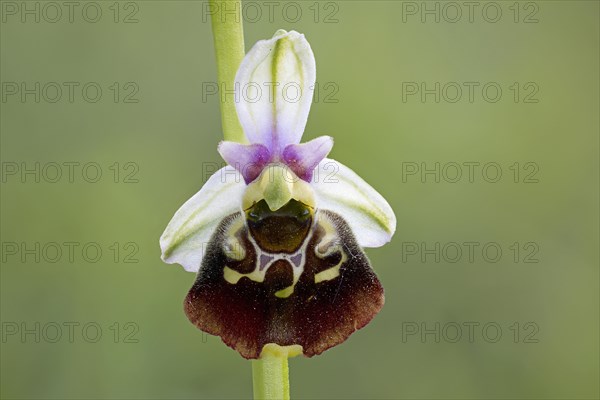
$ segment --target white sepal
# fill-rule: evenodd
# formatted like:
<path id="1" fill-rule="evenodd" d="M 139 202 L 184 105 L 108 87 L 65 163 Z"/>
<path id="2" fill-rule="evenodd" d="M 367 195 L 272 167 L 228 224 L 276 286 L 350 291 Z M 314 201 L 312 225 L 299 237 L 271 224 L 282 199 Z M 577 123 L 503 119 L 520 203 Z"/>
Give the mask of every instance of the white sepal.
<path id="1" fill-rule="evenodd" d="M 213 233 L 218 224 L 227 216 L 241 210 L 242 198 L 246 186 L 240 174 L 233 167 L 227 166 L 214 173 L 200 190 L 185 203 L 181 207 L 172 218 L 160 239 L 160 245 L 162 252 L 162 259 L 168 263 L 177 263 L 181 265 L 188 271 L 197 272 L 200 267 L 204 252 Z"/>
<path id="2" fill-rule="evenodd" d="M 242 61 L 235 78 L 236 108 L 240 122 L 250 143 L 263 144 L 273 151 L 275 147 L 282 147 L 288 144 L 299 143 L 305 128 L 313 96 L 316 74 L 316 67 L 313 53 L 303 34 L 293 31 L 287 32 L 281 29 L 270 39 L 257 42 Z"/>
<path id="3" fill-rule="evenodd" d="M 361 247 L 379 247 L 390 241 L 396 229 L 396 217 L 391 207 L 379 193 L 352 170 L 344 165 L 334 160 L 326 158 L 319 163 L 311 184 L 314 190 L 317 208 L 335 212 L 345 219 Z"/>

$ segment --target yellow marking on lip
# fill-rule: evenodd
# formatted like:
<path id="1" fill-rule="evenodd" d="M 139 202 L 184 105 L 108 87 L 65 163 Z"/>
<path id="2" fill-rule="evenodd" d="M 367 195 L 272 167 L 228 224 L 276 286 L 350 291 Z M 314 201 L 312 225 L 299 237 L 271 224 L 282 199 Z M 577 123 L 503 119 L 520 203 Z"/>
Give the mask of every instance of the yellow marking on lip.
<path id="1" fill-rule="evenodd" d="M 325 234 L 320 240 L 315 247 L 315 253 L 318 257 L 322 259 L 332 254 L 337 250 L 341 250 L 339 243 L 339 237 L 331 221 L 325 218 L 319 218 L 319 225 L 325 230 Z"/>
<path id="2" fill-rule="evenodd" d="M 339 250 L 342 255 L 342 257 L 337 265 L 315 274 L 315 283 L 320 283 L 325 281 L 329 281 L 336 278 L 340 275 L 340 269 L 345 262 L 348 261 L 348 257 L 344 251 L 342 250 L 340 246 L 335 246 L 335 250 Z M 334 252 L 328 250 L 329 255 Z"/>
<path id="3" fill-rule="evenodd" d="M 340 271 L 341 263 L 337 265 L 328 269 L 315 274 L 315 283 L 319 283 L 323 281 L 331 280 L 336 278 L 340 275 Z"/>
<path id="4" fill-rule="evenodd" d="M 243 274 L 236 271 L 227 266 L 223 267 L 223 276 L 226 281 L 231 284 L 237 284 L 242 277 L 247 277 L 253 281 L 258 282 L 264 282 L 264 273 L 260 274 L 255 272 L 248 274 Z M 297 279 L 294 279 L 294 283 L 290 286 L 276 292 L 274 296 L 281 298 L 286 298 L 290 296 L 294 291 L 294 287 L 297 283 Z"/>
<path id="5" fill-rule="evenodd" d="M 251 280 L 255 282 L 264 282 L 266 270 L 261 272 L 256 270 L 248 274 L 243 274 L 239 272 L 234 270 L 227 266 L 223 267 L 223 276 L 225 280 L 229 283 L 233 284 L 237 284 L 242 277 L 247 277 Z"/>
<path id="6" fill-rule="evenodd" d="M 224 274 L 224 278 L 228 283 L 233 284 L 237 284 L 238 282 L 244 275 L 238 272 L 233 270 L 227 266 L 225 266 L 223 270 Z"/>
<path id="7" fill-rule="evenodd" d="M 292 285 L 284 289 L 280 290 L 275 293 L 275 296 L 281 298 L 286 298 L 290 296 L 293 293 L 294 289 L 294 285 Z"/>
<path id="8" fill-rule="evenodd" d="M 263 269 L 261 269 L 257 263 L 251 273 L 241 273 L 232 269 L 226 265 L 223 269 L 223 277 L 225 281 L 231 284 L 237 284 L 242 277 L 246 277 L 255 282 L 262 283 L 265 281 L 267 271 L 277 260 L 284 260 L 292 266 L 293 278 L 292 285 L 288 287 L 275 292 L 274 295 L 279 298 L 288 298 L 294 291 L 294 289 L 300 278 L 300 275 L 303 273 L 306 260 L 305 252 L 312 236 L 312 233 L 306 236 L 303 244 L 297 252 L 291 255 L 284 255 L 283 257 L 279 254 L 264 253 L 257 244 L 252 236 L 248 236 L 251 244 L 257 252 L 257 262 L 258 263 L 263 253 L 273 257 Z M 291 259 L 299 254 L 303 254 L 299 265 L 295 265 Z"/>
<path id="9" fill-rule="evenodd" d="M 229 227 L 228 227 L 225 235 L 227 238 L 223 246 L 223 250 L 226 256 L 234 260 L 239 261 L 243 260 L 246 256 L 246 252 L 245 248 L 237 236 L 238 233 L 243 229 L 245 224 L 244 219 L 240 217 L 233 221 Z"/>

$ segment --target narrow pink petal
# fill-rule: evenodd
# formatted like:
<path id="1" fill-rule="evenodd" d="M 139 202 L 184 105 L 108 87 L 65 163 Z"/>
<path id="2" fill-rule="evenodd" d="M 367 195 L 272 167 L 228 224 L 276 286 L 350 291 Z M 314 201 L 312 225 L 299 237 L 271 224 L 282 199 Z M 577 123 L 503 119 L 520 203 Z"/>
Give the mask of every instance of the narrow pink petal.
<path id="1" fill-rule="evenodd" d="M 333 147 L 333 139 L 328 136 L 322 136 L 302 144 L 292 144 L 285 147 L 282 156 L 283 160 L 297 176 L 306 181 L 310 181 L 312 177 L 313 171 L 317 164 L 327 156 Z"/>
<path id="2" fill-rule="evenodd" d="M 218 150 L 224 160 L 242 174 L 246 183 L 250 183 L 259 176 L 265 166 L 270 162 L 271 156 L 269 150 L 264 146 L 260 144 L 254 144 L 248 145 L 227 141 L 223 141 L 218 145 Z"/>

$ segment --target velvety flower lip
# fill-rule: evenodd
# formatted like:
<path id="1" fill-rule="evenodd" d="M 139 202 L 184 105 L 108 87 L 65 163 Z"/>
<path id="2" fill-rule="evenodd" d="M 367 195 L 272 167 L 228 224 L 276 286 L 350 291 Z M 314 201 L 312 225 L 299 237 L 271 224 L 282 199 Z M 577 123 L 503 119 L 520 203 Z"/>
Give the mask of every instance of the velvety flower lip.
<path id="1" fill-rule="evenodd" d="M 268 344 L 299 347 L 306 356 L 316 355 L 346 340 L 352 333 L 366 325 L 378 312 L 384 304 L 383 288 L 363 251 L 363 247 L 379 247 L 390 241 L 396 229 L 396 216 L 384 197 L 347 166 L 327 157 L 333 146 L 333 138 L 322 136 L 305 143 L 300 143 L 308 118 L 316 76 L 314 55 L 304 35 L 294 32 L 277 31 L 273 38 L 260 41 L 250 50 L 240 65 L 236 78 L 236 111 L 249 144 L 222 141 L 217 150 L 229 165 L 214 173 L 199 191 L 176 212 L 159 240 L 164 262 L 181 264 L 187 271 L 197 272 L 196 280 L 183 305 L 190 321 L 203 331 L 216 335 L 246 358 L 257 358 Z M 286 97 L 285 87 L 298 89 L 294 98 Z"/>
<path id="2" fill-rule="evenodd" d="M 305 240 L 306 252 L 291 245 L 289 250 L 279 250 L 273 254 L 254 240 L 252 224 L 244 224 L 242 214 L 236 213 L 223 220 L 208 248 L 202 269 L 184 301 L 184 309 L 190 321 L 203 331 L 220 336 L 224 343 L 238 351 L 244 358 L 254 359 L 259 357 L 264 346 L 273 343 L 283 346 L 301 345 L 304 356 L 312 357 L 346 340 L 350 335 L 370 322 L 384 304 L 384 289 L 370 266 L 367 258 L 356 242 L 351 231 L 341 216 L 326 210 L 317 212 L 306 222 L 314 228 Z M 282 216 L 272 218 L 277 226 L 289 226 Z M 230 237 L 235 237 L 235 244 L 229 247 L 221 245 Z M 294 240 L 288 236 L 288 240 L 278 243 L 285 245 Z M 230 249 L 243 249 L 237 252 Z"/>

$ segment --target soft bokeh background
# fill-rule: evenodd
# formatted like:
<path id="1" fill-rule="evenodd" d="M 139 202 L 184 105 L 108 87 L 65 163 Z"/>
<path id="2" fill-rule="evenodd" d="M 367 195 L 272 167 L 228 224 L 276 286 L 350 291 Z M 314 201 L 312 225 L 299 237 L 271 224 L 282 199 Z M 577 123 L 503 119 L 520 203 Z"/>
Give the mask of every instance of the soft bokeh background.
<path id="1" fill-rule="evenodd" d="M 332 156 L 355 169 L 387 198 L 398 216 L 398 230 L 391 245 L 367 251 L 386 290 L 386 306 L 373 322 L 345 343 L 316 358 L 291 360 L 292 397 L 301 399 L 458 398 L 599 398 L 598 189 L 599 2 L 592 1 L 521 2 L 517 24 L 513 2 L 496 2 L 503 12 L 497 23 L 484 20 L 481 2 L 469 23 L 467 5 L 458 23 L 443 21 L 454 16 L 454 9 L 443 9 L 440 22 L 402 13 L 412 6 L 435 8 L 435 2 L 353 1 L 295 2 L 303 14 L 296 23 L 294 9 L 278 1 L 271 22 L 266 4 L 253 2 L 245 27 L 247 48 L 281 28 L 305 32 L 316 54 L 320 95 L 313 106 L 304 138 L 330 134 L 337 140 Z M 180 267 L 161 263 L 158 239 L 175 210 L 204 184 L 206 163 L 221 163 L 215 147 L 221 137 L 218 96 L 202 96 L 202 85 L 216 80 L 211 31 L 200 0 L 119 2 L 119 23 L 114 23 L 114 2 L 97 2 L 103 13 L 100 22 L 88 23 L 80 15 L 85 2 L 78 3 L 72 24 L 64 14 L 57 23 L 22 21 L 2 0 L 1 53 L 2 106 L 1 115 L 1 156 L 4 168 L 71 162 L 100 164 L 103 175 L 97 183 L 86 183 L 77 167 L 73 183 L 68 183 L 66 166 L 58 183 L 10 174 L 2 181 L 1 208 L 3 256 L 1 271 L 1 398 L 6 399 L 136 399 L 249 398 L 252 392 L 250 364 L 215 338 L 201 334 L 186 320 L 181 302 L 195 277 Z M 499 163 L 503 174 L 498 183 L 487 183 L 478 167 L 471 184 L 465 166 L 459 182 L 402 174 L 407 165 L 432 168 L 437 161 L 441 167 L 468 162 Z M 447 83 L 480 82 L 470 103 L 466 86 L 460 101 L 451 104 L 452 90 L 437 103 L 430 94 L 423 103 L 416 94 L 403 101 L 403 82 Z M 10 83 L 80 82 L 71 104 L 66 91 L 57 103 L 9 95 Z M 26 254 L 11 255 L 10 242 L 30 247 L 51 243 L 78 242 L 72 263 L 66 253 L 55 263 Z M 465 252 L 456 263 L 450 246 L 437 263 L 433 254 L 408 252 L 415 244 L 423 249 L 457 242 Z M 96 104 L 84 101 L 80 88 L 87 82 L 98 82 L 104 94 Z M 498 103 L 485 102 L 480 89 L 486 82 L 497 82 L 504 91 Z M 80 253 L 83 244 L 95 242 L 104 250 L 98 263 L 87 262 Z M 495 264 L 482 256 L 481 247 L 490 241 L 502 249 L 502 257 Z M 137 84 L 136 103 L 123 103 L 128 81 Z M 96 335 L 92 326 L 84 337 L 82 327 L 91 322 L 103 329 L 97 343 L 87 342 Z M 523 87 L 530 81 L 537 85 L 537 104 L 522 101 L 536 86 Z M 409 335 L 407 328 L 436 330 L 441 334 Z M 471 263 L 464 242 L 479 242 Z M 121 89 L 117 103 L 109 86 L 116 81 Z M 19 13 L 36 2 L 15 2 Z M 510 88 L 517 81 L 520 87 L 519 103 Z M 62 327 L 62 336 L 53 344 L 56 324 Z M 23 328 L 40 332 L 39 344 L 33 333 L 21 335 Z M 518 162 L 521 173 L 515 184 L 513 163 Z M 119 183 L 114 183 L 114 162 L 119 163 Z M 133 11 L 138 23 L 121 23 Z M 502 328 L 502 335 L 494 344 L 494 326 Z M 536 263 L 522 262 L 534 250 Z M 138 183 L 122 183 L 129 172 Z M 524 183 L 528 172 L 540 182 Z M 123 261 L 135 249 L 134 264 Z M 523 23 L 532 12 L 538 23 Z M 476 323 L 471 341 L 467 323 Z M 463 330 L 455 344 L 456 324 Z M 76 324 L 70 341 L 68 323 Z M 121 250 L 115 262 L 114 241 Z M 515 263 L 515 241 L 520 250 Z M 54 19 L 53 8 L 44 15 Z"/>

